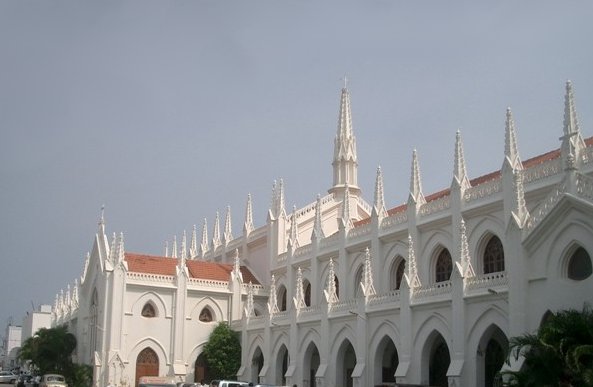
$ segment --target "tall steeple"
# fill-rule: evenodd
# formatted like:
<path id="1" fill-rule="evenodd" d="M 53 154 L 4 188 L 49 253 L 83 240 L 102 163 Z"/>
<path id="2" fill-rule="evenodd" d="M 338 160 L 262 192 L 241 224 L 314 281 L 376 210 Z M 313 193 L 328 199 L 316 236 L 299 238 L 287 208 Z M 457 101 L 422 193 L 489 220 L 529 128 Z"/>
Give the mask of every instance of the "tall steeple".
<path id="1" fill-rule="evenodd" d="M 337 133 L 334 142 L 334 155 L 332 164 L 333 168 L 333 186 L 328 193 L 338 193 L 340 198 L 347 184 L 351 193 L 357 195 L 360 191 L 357 180 L 357 163 L 356 141 L 353 131 L 350 101 L 350 96 L 346 83 L 342 89 Z"/>

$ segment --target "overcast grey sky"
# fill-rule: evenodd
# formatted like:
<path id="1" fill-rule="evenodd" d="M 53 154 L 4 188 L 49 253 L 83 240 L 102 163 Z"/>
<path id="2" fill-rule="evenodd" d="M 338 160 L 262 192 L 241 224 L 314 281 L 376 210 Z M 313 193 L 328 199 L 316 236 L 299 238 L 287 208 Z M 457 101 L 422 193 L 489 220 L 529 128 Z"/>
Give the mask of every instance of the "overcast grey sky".
<path id="1" fill-rule="evenodd" d="M 208 218 L 210 237 L 216 211 L 232 207 L 234 235 L 241 234 L 247 194 L 252 193 L 256 225 L 264 224 L 274 179 L 285 179 L 287 209 L 314 201 L 318 193 L 324 194 L 332 182 L 331 163 L 343 75 L 348 75 L 359 157 L 359 182 L 368 201 L 372 201 L 376 166 L 381 165 L 384 173 L 386 200 L 390 208 L 407 199 L 412 149 L 417 147 L 425 194 L 450 186 L 452 173 L 455 130 L 461 129 L 468 171 L 473 178 L 502 166 L 505 110 L 510 105 L 515 116 L 521 158 L 525 159 L 558 147 L 562 129 L 564 82 L 572 79 L 581 129 L 586 137 L 593 135 L 593 2 L 589 1 L 244 1 L 54 1 L 0 0 L 0 301 L 0 329 L 4 328 L 11 315 L 18 324 L 32 304 L 53 303 L 55 295 L 81 274 L 86 252 L 90 250 L 103 203 L 108 232 L 124 232 L 127 251 L 162 254 L 164 242 Z"/>

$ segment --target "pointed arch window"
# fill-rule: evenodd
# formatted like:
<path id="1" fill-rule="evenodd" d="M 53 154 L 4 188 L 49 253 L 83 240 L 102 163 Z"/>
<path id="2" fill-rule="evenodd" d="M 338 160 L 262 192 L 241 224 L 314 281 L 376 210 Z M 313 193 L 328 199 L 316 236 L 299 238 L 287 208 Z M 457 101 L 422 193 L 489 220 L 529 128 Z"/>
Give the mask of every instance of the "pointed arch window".
<path id="1" fill-rule="evenodd" d="M 391 290 L 396 290 L 400 289 L 401 283 L 405 269 L 405 261 L 403 258 L 399 257 L 393 265 L 391 271 L 390 276 Z"/>
<path id="2" fill-rule="evenodd" d="M 305 305 L 307 306 L 311 306 L 311 283 L 308 281 L 305 282 L 304 291 L 304 297 Z"/>
<path id="3" fill-rule="evenodd" d="M 360 285 L 363 280 L 363 266 L 361 265 L 358 269 L 356 273 L 355 280 L 354 289 L 355 287 L 355 296 L 356 298 L 361 297 L 363 296 L 362 292 L 361 285 Z"/>
<path id="4" fill-rule="evenodd" d="M 141 314 L 144 317 L 148 318 L 152 318 L 156 317 L 156 311 L 153 304 L 149 302 L 143 306 Z"/>
<path id="5" fill-rule="evenodd" d="M 286 311 L 287 305 L 287 292 L 285 287 L 283 286 L 282 286 L 279 291 L 279 297 L 280 303 L 279 307 L 280 311 Z"/>
<path id="6" fill-rule="evenodd" d="M 502 243 L 500 239 L 496 236 L 492 236 L 487 243 L 484 251 L 483 264 L 484 274 L 492 273 L 497 272 L 501 272 L 505 270 L 504 257 L 504 252 Z"/>
<path id="7" fill-rule="evenodd" d="M 443 282 L 449 280 L 452 272 L 452 261 L 450 253 L 446 248 L 443 248 L 439 254 L 436 262 L 435 269 L 435 282 Z"/>
<path id="8" fill-rule="evenodd" d="M 213 320 L 213 318 L 211 310 L 208 308 L 203 308 L 199 316 L 199 321 L 204 322 L 212 322 Z"/>
<path id="9" fill-rule="evenodd" d="M 573 280 L 580 281 L 586 279 L 592 275 L 593 269 L 590 256 L 584 248 L 578 247 L 572 254 L 569 259 L 568 263 L 567 274 L 568 278 Z"/>

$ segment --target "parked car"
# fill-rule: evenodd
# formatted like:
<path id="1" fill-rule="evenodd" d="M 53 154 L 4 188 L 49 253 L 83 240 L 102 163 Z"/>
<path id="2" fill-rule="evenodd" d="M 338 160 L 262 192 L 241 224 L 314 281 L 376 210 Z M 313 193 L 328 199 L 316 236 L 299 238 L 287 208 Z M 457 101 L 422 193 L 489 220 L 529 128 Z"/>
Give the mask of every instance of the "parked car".
<path id="1" fill-rule="evenodd" d="M 239 387 L 248 386 L 250 385 L 246 382 L 234 381 L 224 380 L 212 380 L 210 384 L 211 387 Z"/>
<path id="2" fill-rule="evenodd" d="M 147 376 L 143 376 L 139 378 L 139 387 L 177 387 L 178 385 L 176 382 L 174 377 L 169 377 Z"/>
<path id="3" fill-rule="evenodd" d="M 18 377 L 19 376 L 15 374 L 11 371 L 0 371 L 0 383 L 7 383 L 14 384 Z"/>
<path id="4" fill-rule="evenodd" d="M 39 387 L 68 387 L 64 376 L 59 374 L 44 374 L 41 378 L 41 380 L 39 384 Z"/>

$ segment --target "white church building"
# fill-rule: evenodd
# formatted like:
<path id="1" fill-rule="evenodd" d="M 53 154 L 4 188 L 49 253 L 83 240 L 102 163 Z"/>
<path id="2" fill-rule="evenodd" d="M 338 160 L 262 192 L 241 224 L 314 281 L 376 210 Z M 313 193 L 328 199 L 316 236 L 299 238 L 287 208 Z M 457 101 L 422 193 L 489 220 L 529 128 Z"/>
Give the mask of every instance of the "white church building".
<path id="1" fill-rule="evenodd" d="M 348 89 L 342 89 L 333 160 L 333 180 L 326 195 L 299 209 L 285 209 L 283 181 L 274 184 L 266 225 L 254 226 L 251 199 L 247 200 L 242 236 L 232 236 L 230 208 L 221 231 L 218 215 L 210 239 L 205 222 L 200 239 L 195 229 L 187 241 L 185 236 L 161 257 L 125 252 L 122 234 L 108 239 L 103 216 L 80 278 L 57 296 L 53 311 L 53 324 L 67 324 L 78 339 L 77 361 L 93 365 L 95 386 L 131 386 L 143 375 L 174 375 L 179 381 L 209 380 L 208 366 L 202 353 L 211 331 L 221 321 L 228 321 L 241 336 L 242 363 L 237 376 L 239 380 L 304 387 L 368 387 L 398 383 L 444 386 L 492 386 L 504 360 L 509 338 L 536 330 L 548 312 L 571 308 L 581 309 L 593 300 L 593 138 L 585 139 L 579 129 L 570 81 L 566 85 L 563 131 L 546 135 L 560 137 L 559 148 L 522 161 L 511 110 L 506 111 L 505 148 L 500 150 L 501 168 L 481 177 L 467 176 L 461 134 L 456 134 L 450 187 L 434 193 L 423 193 L 419 159 L 413 151 L 408 202 L 392 208 L 384 199 L 382 170 L 378 169 L 372 200 L 365 200 L 357 182 L 358 157 Z M 521 360 L 509 367 L 519 369 Z"/>

